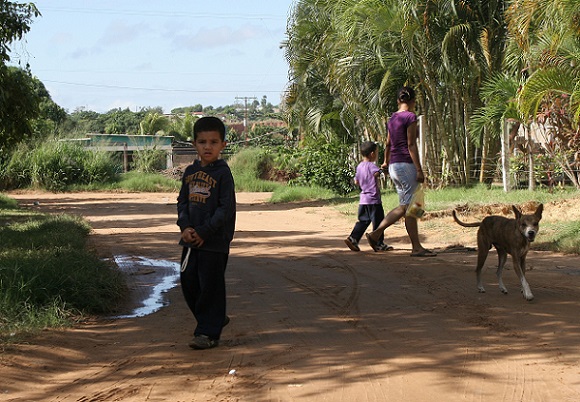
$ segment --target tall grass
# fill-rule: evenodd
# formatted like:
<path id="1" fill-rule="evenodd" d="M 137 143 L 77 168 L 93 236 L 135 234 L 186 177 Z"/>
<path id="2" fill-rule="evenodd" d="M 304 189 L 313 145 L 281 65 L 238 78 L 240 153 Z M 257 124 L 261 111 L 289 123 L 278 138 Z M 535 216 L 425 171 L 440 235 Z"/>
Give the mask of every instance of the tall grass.
<path id="1" fill-rule="evenodd" d="M 82 218 L 65 215 L 46 215 L 20 212 L 13 214 L 11 223 L 0 226 L 0 238 L 3 244 L 0 253 L 0 338 L 6 339 L 12 334 L 32 332 L 48 326 L 66 325 L 75 316 L 86 314 L 98 314 L 112 311 L 126 294 L 126 287 L 122 273 L 87 250 L 86 240 L 91 228 Z M 2 209 L 2 218 L 10 220 L 12 212 Z"/>
<path id="2" fill-rule="evenodd" d="M 119 167 L 112 161 L 110 154 L 89 150 L 71 142 L 47 141 L 32 149 L 25 144 L 21 144 L 17 150 L 12 154 L 4 169 L 0 174 L 0 183 L 7 188 L 33 187 L 46 189 L 50 191 L 62 191 L 72 184 L 81 184 L 104 183 L 114 180 Z"/>
<path id="3" fill-rule="evenodd" d="M 266 150 L 255 148 L 246 148 L 237 153 L 227 161 L 234 177 L 235 185 L 237 191 L 254 192 L 272 192 L 280 188 L 284 184 L 262 179 L 268 173 L 272 166 L 272 157 Z"/>

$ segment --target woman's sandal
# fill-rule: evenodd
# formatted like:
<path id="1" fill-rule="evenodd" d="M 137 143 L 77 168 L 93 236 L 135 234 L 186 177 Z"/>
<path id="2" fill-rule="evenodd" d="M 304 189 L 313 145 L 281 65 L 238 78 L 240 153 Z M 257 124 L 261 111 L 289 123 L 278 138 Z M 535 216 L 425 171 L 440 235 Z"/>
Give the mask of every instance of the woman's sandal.
<path id="1" fill-rule="evenodd" d="M 376 252 L 380 251 L 380 249 L 378 243 L 373 239 L 372 238 L 369 233 L 366 233 L 365 235 L 369 244 L 374 251 Z"/>
<path id="2" fill-rule="evenodd" d="M 432 257 L 437 256 L 437 253 L 427 249 L 424 249 L 418 252 L 411 253 L 411 257 Z"/>

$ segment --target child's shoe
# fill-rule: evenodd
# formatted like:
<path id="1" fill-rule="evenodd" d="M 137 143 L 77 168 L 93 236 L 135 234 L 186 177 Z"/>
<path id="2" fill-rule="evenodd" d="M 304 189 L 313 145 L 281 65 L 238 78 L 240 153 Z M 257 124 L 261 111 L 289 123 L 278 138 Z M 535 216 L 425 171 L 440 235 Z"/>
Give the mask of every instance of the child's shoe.
<path id="1" fill-rule="evenodd" d="M 388 245 L 385 243 L 379 243 L 377 246 L 377 250 L 374 251 L 388 251 L 393 250 L 393 246 Z"/>
<path id="2" fill-rule="evenodd" d="M 188 345 L 193 349 L 201 350 L 213 348 L 218 346 L 219 345 L 219 341 L 214 339 L 212 339 L 205 335 L 196 335 L 191 341 Z"/>
<path id="3" fill-rule="evenodd" d="M 351 236 L 348 237 L 348 238 L 344 240 L 347 246 L 353 251 L 360 251 L 360 249 L 358 245 L 358 241 Z"/>

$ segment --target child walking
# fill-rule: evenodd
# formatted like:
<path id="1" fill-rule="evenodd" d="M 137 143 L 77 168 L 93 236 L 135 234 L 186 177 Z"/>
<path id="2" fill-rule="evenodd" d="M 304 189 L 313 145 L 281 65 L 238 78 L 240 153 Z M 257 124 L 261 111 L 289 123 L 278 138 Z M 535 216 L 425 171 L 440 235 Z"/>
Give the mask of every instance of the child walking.
<path id="1" fill-rule="evenodd" d="M 379 182 L 379 178 L 381 171 L 375 162 L 377 159 L 377 143 L 367 141 L 362 143 L 360 148 L 363 159 L 356 168 L 355 183 L 361 190 L 358 211 L 358 219 L 350 235 L 345 240 L 346 245 L 353 251 L 360 251 L 359 243 L 366 230 L 371 223 L 375 230 L 384 217 L 384 210 L 382 205 Z M 378 241 L 374 251 L 387 251 L 392 249 L 392 247 L 384 244 L 381 237 Z"/>
<path id="2" fill-rule="evenodd" d="M 194 144 L 199 158 L 186 168 L 182 178 L 182 184 L 177 201 L 178 225 L 181 231 L 180 243 L 183 247 L 181 262 L 181 286 L 185 300 L 197 322 L 194 332 L 194 336 L 189 345 L 192 349 L 208 349 L 218 346 L 223 327 L 228 324 L 229 318 L 226 314 L 226 299 L 225 272 L 229 254 L 230 244 L 234 235 L 236 212 L 236 205 L 233 176 L 226 162 L 220 158 L 220 154 L 227 144 L 225 138 L 226 128 L 222 121 L 215 117 L 201 117 L 194 125 Z"/>

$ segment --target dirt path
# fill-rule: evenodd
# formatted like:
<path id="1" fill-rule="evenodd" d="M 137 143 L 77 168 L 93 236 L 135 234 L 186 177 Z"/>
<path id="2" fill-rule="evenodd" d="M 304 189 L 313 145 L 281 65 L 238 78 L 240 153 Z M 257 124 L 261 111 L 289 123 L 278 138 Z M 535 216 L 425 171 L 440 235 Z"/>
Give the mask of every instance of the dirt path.
<path id="1" fill-rule="evenodd" d="M 503 276 L 510 295 L 500 294 L 494 274 L 495 252 L 490 255 L 484 277 L 488 293 L 478 294 L 474 279 L 475 252 L 443 252 L 433 259 L 411 258 L 402 225 L 391 228 L 388 240 L 396 249 L 388 253 L 374 253 L 363 243 L 361 253 L 350 252 L 342 242 L 354 222 L 332 208 L 313 204 L 271 205 L 262 203 L 264 194 L 239 194 L 238 226 L 227 275 L 230 324 L 225 330 L 220 348 L 197 352 L 186 347 L 195 325 L 177 287 L 168 293 L 170 305 L 142 318 L 92 320 L 72 329 L 44 332 L 29 344 L 15 345 L 0 355 L 0 401 L 289 401 L 580 401 L 580 315 L 578 311 L 580 258 L 531 251 L 528 260 L 532 270 L 527 276 L 536 299 L 528 303 L 521 297 L 516 276 L 510 268 Z M 92 242 L 102 255 L 125 255 L 177 261 L 177 257 L 174 194 L 14 194 L 21 204 L 44 211 L 74 213 L 84 215 L 94 227 Z M 455 242 L 474 247 L 474 229 L 459 229 L 449 222 L 450 234 L 428 232 L 429 224 L 422 224 L 425 246 L 442 250 L 456 232 Z"/>

